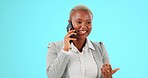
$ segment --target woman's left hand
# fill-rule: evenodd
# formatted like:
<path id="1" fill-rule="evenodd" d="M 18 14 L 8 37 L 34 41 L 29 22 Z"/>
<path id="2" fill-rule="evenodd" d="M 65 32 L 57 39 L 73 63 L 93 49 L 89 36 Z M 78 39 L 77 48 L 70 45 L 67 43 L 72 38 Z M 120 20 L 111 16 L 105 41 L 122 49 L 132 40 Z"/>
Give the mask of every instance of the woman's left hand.
<path id="1" fill-rule="evenodd" d="M 102 67 L 101 69 L 103 77 L 104 78 L 112 78 L 112 75 L 118 70 L 120 69 L 118 68 L 117 68 L 113 70 L 112 69 L 111 65 L 109 63 L 105 63 Z"/>

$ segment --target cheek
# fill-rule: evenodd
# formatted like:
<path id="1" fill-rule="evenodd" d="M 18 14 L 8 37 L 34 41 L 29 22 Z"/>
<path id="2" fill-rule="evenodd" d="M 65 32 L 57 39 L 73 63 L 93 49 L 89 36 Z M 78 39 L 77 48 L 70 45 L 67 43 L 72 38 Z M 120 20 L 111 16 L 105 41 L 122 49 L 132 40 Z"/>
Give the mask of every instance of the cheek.
<path id="1" fill-rule="evenodd" d="M 75 24 L 73 24 L 74 29 L 75 29 L 77 32 L 79 28 L 80 27 Z"/>
<path id="2" fill-rule="evenodd" d="M 92 30 L 92 26 L 88 27 L 88 30 L 91 31 Z"/>

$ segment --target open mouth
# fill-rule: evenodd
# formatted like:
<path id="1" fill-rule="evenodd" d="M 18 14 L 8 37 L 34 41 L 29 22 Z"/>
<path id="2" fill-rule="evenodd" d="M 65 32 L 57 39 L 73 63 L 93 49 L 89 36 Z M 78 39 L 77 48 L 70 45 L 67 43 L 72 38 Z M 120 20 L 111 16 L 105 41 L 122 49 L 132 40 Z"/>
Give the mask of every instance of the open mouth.
<path id="1" fill-rule="evenodd" d="M 83 34 L 82 35 L 87 33 L 87 31 L 85 30 L 81 30 L 80 29 L 79 34 Z"/>

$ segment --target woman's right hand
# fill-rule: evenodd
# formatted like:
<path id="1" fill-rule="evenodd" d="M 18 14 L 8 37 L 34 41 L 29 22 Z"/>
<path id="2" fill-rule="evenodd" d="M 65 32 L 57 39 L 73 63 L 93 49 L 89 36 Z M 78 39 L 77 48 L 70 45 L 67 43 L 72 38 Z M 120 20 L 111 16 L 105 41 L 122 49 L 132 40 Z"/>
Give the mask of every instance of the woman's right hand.
<path id="1" fill-rule="evenodd" d="M 75 35 L 76 35 L 75 30 L 69 30 L 65 37 L 64 38 L 64 46 L 63 50 L 68 52 L 70 48 L 70 40 L 72 40 L 72 41 L 77 39 L 75 38 L 70 38 L 70 36 L 74 34 Z"/>

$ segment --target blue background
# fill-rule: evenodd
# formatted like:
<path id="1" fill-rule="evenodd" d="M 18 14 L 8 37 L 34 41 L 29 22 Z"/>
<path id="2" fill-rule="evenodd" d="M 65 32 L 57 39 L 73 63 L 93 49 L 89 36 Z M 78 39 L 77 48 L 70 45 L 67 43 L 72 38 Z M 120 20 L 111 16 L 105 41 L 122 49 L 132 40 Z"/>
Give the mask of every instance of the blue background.
<path id="1" fill-rule="evenodd" d="M 75 5 L 79 4 L 83 4 L 89 7 L 92 11 L 94 15 L 93 24 L 93 29 L 90 35 L 89 34 L 89 39 L 95 41 L 103 41 L 108 52 L 113 69 L 114 68 L 119 67 L 120 69 L 117 73 L 112 76 L 115 78 L 144 78 L 148 77 L 147 72 L 148 61 L 147 63 L 148 55 L 148 25 L 148 1 L 146 0 L 87 0 L 76 0 L 72 1 L 64 0 L 62 1 L 56 0 L 0 0 L 0 78 L 47 78 L 45 70 L 46 66 L 46 62 L 47 46 L 49 42 L 58 41 L 63 39 L 66 33 L 66 27 L 68 23 L 67 21 L 69 17 L 69 12 Z"/>

